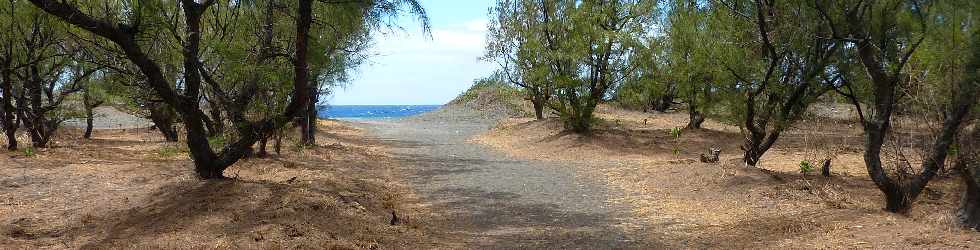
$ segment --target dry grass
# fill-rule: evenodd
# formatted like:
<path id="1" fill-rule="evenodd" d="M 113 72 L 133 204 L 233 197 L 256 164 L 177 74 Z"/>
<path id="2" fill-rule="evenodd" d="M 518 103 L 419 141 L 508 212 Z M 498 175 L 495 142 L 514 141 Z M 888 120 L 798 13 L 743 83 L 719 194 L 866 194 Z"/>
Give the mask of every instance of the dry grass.
<path id="1" fill-rule="evenodd" d="M 358 130 L 337 122 L 326 121 L 321 124 L 325 132 L 319 139 L 320 147 L 302 150 L 286 148 L 283 155 L 260 159 L 246 159 L 225 172 L 232 180 L 202 181 L 195 177 L 184 145 L 161 142 L 159 134 L 145 129 L 96 131 L 94 140 L 79 140 L 79 131 L 66 130 L 58 136 L 53 148 L 39 150 L 29 157 L 22 152 L 0 152 L 0 248 L 26 249 L 45 248 L 166 248 L 189 249 L 212 248 L 249 248 L 410 249 L 432 247 L 434 237 L 425 233 L 424 216 L 429 213 L 420 207 L 406 202 L 414 196 L 392 172 L 395 161 L 378 146 L 363 138 Z M 393 210 L 402 221 L 394 226 L 389 224 Z"/>
<path id="2" fill-rule="evenodd" d="M 852 123 L 835 119 L 809 119 L 783 135 L 777 145 L 764 156 L 759 168 L 745 168 L 741 162 L 741 138 L 738 128 L 711 121 L 706 122 L 704 130 L 686 131 L 678 138 L 669 133 L 671 128 L 683 127 L 687 121 L 686 113 L 651 114 L 601 107 L 598 114 L 605 122 L 589 137 L 560 132 L 560 125 L 556 120 L 534 121 L 527 119 L 512 119 L 502 122 L 496 129 L 473 140 L 526 159 L 580 162 L 589 167 L 578 169 L 583 175 L 602 180 L 611 188 L 622 191 L 625 195 L 611 201 L 630 205 L 638 221 L 629 229 L 669 243 L 674 247 L 715 248 L 977 248 L 980 244 L 980 233 L 960 229 L 955 223 L 955 210 L 959 200 L 959 181 L 954 178 L 941 178 L 933 182 L 907 217 L 882 211 L 883 198 L 866 174 L 861 154 L 861 130 Z M 824 178 L 815 173 L 804 177 L 800 172 L 800 161 L 821 159 L 832 157 L 834 177 Z M 710 147 L 720 148 L 722 162 L 717 164 L 699 163 L 697 158 Z"/>

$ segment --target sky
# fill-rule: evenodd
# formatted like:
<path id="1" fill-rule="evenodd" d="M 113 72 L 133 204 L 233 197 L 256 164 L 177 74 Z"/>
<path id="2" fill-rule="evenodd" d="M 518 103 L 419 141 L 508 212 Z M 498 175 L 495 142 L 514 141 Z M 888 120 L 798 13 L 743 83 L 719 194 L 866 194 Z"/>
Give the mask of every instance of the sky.
<path id="1" fill-rule="evenodd" d="M 486 37 L 487 12 L 493 0 L 419 0 L 426 10 L 432 26 L 431 38 L 424 35 L 420 25 L 411 18 L 405 17 L 399 19 L 398 24 L 403 29 L 374 35 L 374 43 L 371 60 L 356 70 L 349 82 L 324 101 L 331 105 L 433 105 L 444 104 L 472 85 L 474 79 L 489 75 L 494 69 L 493 63 L 482 61 L 478 59 L 483 55 Z"/>

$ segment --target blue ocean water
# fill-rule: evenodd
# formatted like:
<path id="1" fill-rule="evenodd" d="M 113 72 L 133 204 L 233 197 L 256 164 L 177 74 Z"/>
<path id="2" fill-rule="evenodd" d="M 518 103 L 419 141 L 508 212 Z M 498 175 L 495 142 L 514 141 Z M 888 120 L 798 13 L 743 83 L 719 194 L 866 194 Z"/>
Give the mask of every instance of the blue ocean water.
<path id="1" fill-rule="evenodd" d="M 384 118 L 395 118 L 415 115 L 431 111 L 438 109 L 442 105 L 332 105 L 328 106 L 320 106 L 318 112 L 319 118 L 344 119 L 361 119 Z"/>

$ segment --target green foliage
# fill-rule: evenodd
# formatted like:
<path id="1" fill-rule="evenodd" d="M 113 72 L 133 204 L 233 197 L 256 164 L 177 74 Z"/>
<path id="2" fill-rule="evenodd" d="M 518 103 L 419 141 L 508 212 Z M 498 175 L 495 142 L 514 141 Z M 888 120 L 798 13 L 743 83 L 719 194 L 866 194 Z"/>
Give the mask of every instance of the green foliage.
<path id="1" fill-rule="evenodd" d="M 804 160 L 800 162 L 799 167 L 800 172 L 805 175 L 814 171 L 815 170 L 814 166 L 811 162 L 807 160 Z"/>
<path id="2" fill-rule="evenodd" d="M 548 107 L 557 111 L 566 128 L 581 133 L 588 133 L 594 121 L 593 113 L 597 104 L 609 97 L 610 91 L 632 72 L 629 62 L 637 48 L 643 46 L 643 39 L 635 34 L 644 34 L 649 31 L 655 18 L 656 1 L 645 0 L 631 1 L 550 1 L 500 0 L 491 12 L 493 18 L 491 22 L 486 57 L 497 61 L 502 67 L 506 80 L 529 91 L 532 100 L 548 99 Z"/>
<path id="3" fill-rule="evenodd" d="M 35 151 L 34 147 L 25 147 L 23 151 L 23 155 L 27 157 L 34 157 L 35 155 Z"/>
<path id="4" fill-rule="evenodd" d="M 452 101 L 454 103 L 459 102 L 459 103 L 471 101 L 475 99 L 480 95 L 486 93 L 505 98 L 520 98 L 522 94 L 521 90 L 518 89 L 499 80 L 491 78 L 481 78 L 474 81 L 472 86 Z"/>
<path id="5" fill-rule="evenodd" d="M 682 136 L 683 130 L 684 129 L 677 127 L 673 128 L 672 128 L 668 131 L 668 135 L 675 139 L 679 139 Z"/>
<path id="6" fill-rule="evenodd" d="M 450 104 L 467 106 L 479 110 L 487 111 L 502 112 L 516 116 L 528 116 L 530 112 L 527 107 L 525 99 L 528 95 L 526 89 L 520 89 L 501 80 L 498 73 L 489 77 L 476 79 L 471 87 L 448 103 Z"/>

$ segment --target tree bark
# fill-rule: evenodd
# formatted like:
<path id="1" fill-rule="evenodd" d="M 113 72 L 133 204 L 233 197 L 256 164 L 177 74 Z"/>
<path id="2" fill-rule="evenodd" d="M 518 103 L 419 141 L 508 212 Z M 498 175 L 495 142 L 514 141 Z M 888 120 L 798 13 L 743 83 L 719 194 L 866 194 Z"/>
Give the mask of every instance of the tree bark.
<path id="1" fill-rule="evenodd" d="M 830 158 L 828 158 L 824 160 L 824 161 L 821 168 L 821 175 L 824 177 L 831 177 L 832 173 L 831 174 L 832 159 Z"/>
<path id="2" fill-rule="evenodd" d="M 317 122 L 318 118 L 317 116 L 316 101 L 315 101 L 318 97 L 318 91 L 314 90 L 311 93 L 311 101 L 307 105 L 304 111 L 301 127 L 301 144 L 309 146 L 316 145 L 316 140 L 315 136 L 317 128 Z"/>
<path id="3" fill-rule="evenodd" d="M 963 179 L 965 191 L 963 194 L 958 212 L 958 218 L 961 224 L 968 228 L 980 231 L 980 124 L 975 124 L 971 132 L 962 138 L 959 145 L 965 150 L 959 153 L 957 161 L 957 167 L 961 172 L 961 178 Z"/>
<path id="4" fill-rule="evenodd" d="M 86 139 L 91 139 L 92 134 L 94 125 L 94 113 L 92 108 L 88 107 L 86 107 L 86 126 L 83 138 Z"/>
<path id="5" fill-rule="evenodd" d="M 926 186 L 944 166 L 948 151 L 955 140 L 962 124 L 977 101 L 978 87 L 976 81 L 980 78 L 975 71 L 971 71 L 957 84 L 958 89 L 952 95 L 951 109 L 945 110 L 942 127 L 933 144 L 926 154 L 921 165 L 922 171 L 908 180 L 896 180 L 888 176 L 882 165 L 880 153 L 890 126 L 891 116 L 895 110 L 900 97 L 895 94 L 902 78 L 901 68 L 891 69 L 892 64 L 882 61 L 881 55 L 886 54 L 900 66 L 904 66 L 910 56 L 914 53 L 917 46 L 913 46 L 902 54 L 884 53 L 867 32 L 861 16 L 849 15 L 847 20 L 853 31 L 852 37 L 861 38 L 854 44 L 857 50 L 857 55 L 871 81 L 871 88 L 874 99 L 873 105 L 874 109 L 869 118 L 861 117 L 865 133 L 865 151 L 864 158 L 869 175 L 876 185 L 886 196 L 886 211 L 898 213 L 907 213 L 911 208 L 913 202 Z M 965 68 L 980 69 L 980 36 L 971 41 L 972 54 Z M 857 101 L 851 100 L 860 114 L 864 113 Z M 881 42 L 898 43 L 892 39 Z"/>
<path id="6" fill-rule="evenodd" d="M 282 139 L 283 135 L 281 129 L 280 131 L 276 131 L 275 134 L 274 150 L 276 154 L 277 155 L 281 155 L 281 147 Z"/>
<path id="7" fill-rule="evenodd" d="M 262 158 L 268 156 L 267 148 L 268 136 L 265 136 L 260 140 L 259 145 L 259 149 L 257 153 L 256 154 L 257 157 Z"/>
<path id="8" fill-rule="evenodd" d="M 207 99 L 208 105 L 208 109 L 211 117 L 210 118 L 212 124 L 209 128 L 209 134 L 212 136 L 218 136 L 224 134 L 224 118 L 222 117 L 220 105 L 209 97 Z"/>
<path id="9" fill-rule="evenodd" d="M 84 139 L 91 139 L 92 134 L 94 125 L 94 109 L 104 103 L 100 100 L 93 100 L 93 97 L 91 96 L 89 86 L 87 86 L 83 93 L 83 103 L 86 115 L 86 127 L 84 135 Z"/>
<path id="10" fill-rule="evenodd" d="M 16 121 L 16 114 L 15 109 L 12 103 L 13 92 L 12 85 L 12 76 L 13 72 L 10 68 L 10 60 L 9 55 L 3 59 L 0 71 L 0 90 L 0 124 L 4 129 L 4 133 L 7 139 L 7 150 L 12 151 L 16 151 L 18 147 L 17 143 L 16 134 L 19 125 Z"/>
<path id="11" fill-rule="evenodd" d="M 533 108 L 535 113 L 535 118 L 538 120 L 543 120 L 544 118 L 544 109 L 546 100 L 538 94 L 534 94 L 531 99 Z"/>
<path id="12" fill-rule="evenodd" d="M 697 109 L 692 109 L 690 110 L 689 111 L 689 122 L 686 127 L 688 129 L 700 129 L 702 128 L 702 124 L 705 120 L 704 116 L 701 112 L 696 110 Z"/>
<path id="13" fill-rule="evenodd" d="M 974 174 L 971 179 L 966 181 L 972 182 L 966 186 L 966 190 L 963 195 L 958 213 L 958 220 L 966 227 L 975 230 L 980 231 L 980 175 Z M 974 169 L 974 172 L 980 172 L 980 171 Z"/>
<path id="14" fill-rule="evenodd" d="M 149 103 L 150 118 L 154 125 L 161 133 L 164 137 L 166 141 L 173 142 L 178 142 L 178 134 L 174 125 L 174 121 L 176 115 L 172 109 L 167 105 L 163 103 Z"/>

